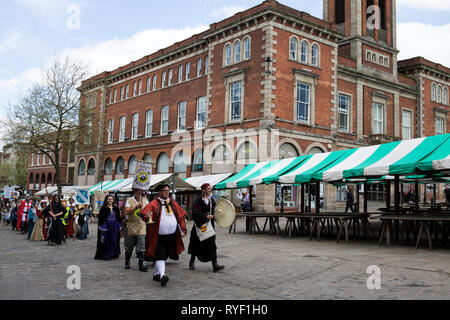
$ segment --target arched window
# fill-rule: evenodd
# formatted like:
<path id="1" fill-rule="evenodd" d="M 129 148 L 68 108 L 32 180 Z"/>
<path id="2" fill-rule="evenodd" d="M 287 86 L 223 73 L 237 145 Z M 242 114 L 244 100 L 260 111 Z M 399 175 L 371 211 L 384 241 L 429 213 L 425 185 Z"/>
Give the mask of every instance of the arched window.
<path id="1" fill-rule="evenodd" d="M 151 88 L 151 80 L 150 75 L 148 78 L 147 76 L 147 80 L 146 91 L 149 92 L 150 92 Z"/>
<path id="2" fill-rule="evenodd" d="M 32 172 L 30 175 L 29 185 L 30 184 L 34 184 L 34 176 Z"/>
<path id="3" fill-rule="evenodd" d="M 242 144 L 238 150 L 237 155 L 237 160 L 246 160 L 244 161 L 252 160 L 256 160 L 257 156 L 256 149 L 253 144 L 249 142 L 244 142 L 246 143 Z"/>
<path id="4" fill-rule="evenodd" d="M 124 174 L 124 159 L 121 157 L 119 157 L 116 162 L 116 174 L 120 174 L 118 175 Z"/>
<path id="5" fill-rule="evenodd" d="M 156 90 L 157 77 L 156 73 L 154 76 L 153 74 L 152 86 L 152 90 Z"/>
<path id="6" fill-rule="evenodd" d="M 190 72 L 190 62 L 188 62 L 186 63 L 185 74 L 185 79 L 186 81 L 189 80 Z"/>
<path id="7" fill-rule="evenodd" d="M 45 180 L 45 174 L 42 174 L 41 177 L 41 185 L 44 187 L 46 185 Z"/>
<path id="8" fill-rule="evenodd" d="M 249 36 L 244 39 L 244 59 L 246 60 L 250 59 L 251 45 Z"/>
<path id="9" fill-rule="evenodd" d="M 147 162 L 152 163 L 152 157 L 148 154 L 146 154 L 143 159 L 146 163 Z"/>
<path id="10" fill-rule="evenodd" d="M 107 175 L 112 175 L 113 165 L 113 163 L 111 159 L 109 157 L 105 162 L 105 169 L 104 174 Z"/>
<path id="11" fill-rule="evenodd" d="M 186 163 L 186 159 L 182 150 L 180 150 L 175 154 L 174 161 L 174 172 L 186 172 L 187 170 Z"/>
<path id="12" fill-rule="evenodd" d="M 47 185 L 51 185 L 52 183 L 52 174 L 50 173 L 48 173 L 47 180 Z"/>
<path id="13" fill-rule="evenodd" d="M 195 172 L 199 172 L 203 170 L 203 153 L 202 149 L 199 149 L 194 152 L 193 159 L 192 163 L 193 163 L 192 167 L 192 171 Z"/>
<path id="14" fill-rule="evenodd" d="M 79 163 L 78 168 L 78 175 L 81 176 L 85 174 L 85 162 L 83 158 Z"/>
<path id="15" fill-rule="evenodd" d="M 134 155 L 130 157 L 128 164 L 128 175 L 134 175 L 136 173 L 137 159 Z"/>
<path id="16" fill-rule="evenodd" d="M 309 154 L 313 154 L 324 153 L 324 152 L 321 148 L 317 147 L 313 147 L 308 153 Z"/>
<path id="17" fill-rule="evenodd" d="M 166 71 L 163 71 L 162 73 L 161 88 L 164 88 L 165 84 L 166 76 Z"/>
<path id="18" fill-rule="evenodd" d="M 40 178 L 39 174 L 36 174 L 35 184 L 38 185 L 37 188 L 34 189 L 40 189 Z"/>
<path id="19" fill-rule="evenodd" d="M 157 163 L 157 173 L 168 173 L 169 171 L 169 159 L 166 153 L 161 153 L 158 158 Z"/>
<path id="20" fill-rule="evenodd" d="M 183 65 L 179 65 L 178 72 L 178 83 L 181 83 L 183 80 Z"/>
<path id="21" fill-rule="evenodd" d="M 172 85 L 172 81 L 173 71 L 172 69 L 169 69 L 168 78 L 168 84 L 169 86 Z"/>
<path id="22" fill-rule="evenodd" d="M 292 37 L 290 40 L 290 53 L 289 55 L 290 59 L 297 60 L 297 52 L 298 40 L 296 38 Z"/>
<path id="23" fill-rule="evenodd" d="M 91 158 L 88 163 L 88 175 L 94 175 L 95 173 L 95 163 L 94 159 Z"/>
<path id="24" fill-rule="evenodd" d="M 234 44 L 234 61 L 235 63 L 240 62 L 241 54 L 241 45 L 240 40 L 237 40 Z"/>
<path id="25" fill-rule="evenodd" d="M 230 157 L 230 156 L 228 148 L 224 145 L 220 145 L 213 150 L 212 156 L 212 160 L 215 161 L 225 161 L 231 158 Z"/>
<path id="26" fill-rule="evenodd" d="M 225 47 L 225 65 L 230 65 L 231 63 L 231 45 L 229 44 L 228 43 Z"/>
<path id="27" fill-rule="evenodd" d="M 315 66 L 319 66 L 319 48 L 317 44 L 313 44 L 311 50 L 311 64 Z"/>
<path id="28" fill-rule="evenodd" d="M 307 41 L 305 40 L 303 40 L 301 44 L 301 62 L 306 63 L 308 62 L 308 56 L 309 46 Z"/>
<path id="29" fill-rule="evenodd" d="M 282 159 L 296 157 L 298 156 L 298 153 L 295 147 L 290 143 L 285 143 L 281 145 L 279 151 L 279 158 Z"/>
<path id="30" fill-rule="evenodd" d="M 440 103 L 441 103 L 442 99 L 441 101 L 442 95 L 442 87 L 439 85 L 437 88 L 437 102 Z"/>
<path id="31" fill-rule="evenodd" d="M 433 83 L 431 87 L 431 99 L 432 101 L 436 101 L 436 85 Z"/>
<path id="32" fill-rule="evenodd" d="M 448 105 L 448 88 L 446 87 L 444 87 L 443 91 L 443 95 L 442 102 L 443 104 Z"/>
<path id="33" fill-rule="evenodd" d="M 202 58 L 199 58 L 197 62 L 197 77 L 201 76 L 202 64 Z"/>
<path id="34" fill-rule="evenodd" d="M 129 84 L 127 84 L 125 90 L 125 99 L 128 99 L 129 95 Z"/>
<path id="35" fill-rule="evenodd" d="M 207 55 L 205 58 L 205 74 L 208 74 L 209 62 L 209 58 Z"/>

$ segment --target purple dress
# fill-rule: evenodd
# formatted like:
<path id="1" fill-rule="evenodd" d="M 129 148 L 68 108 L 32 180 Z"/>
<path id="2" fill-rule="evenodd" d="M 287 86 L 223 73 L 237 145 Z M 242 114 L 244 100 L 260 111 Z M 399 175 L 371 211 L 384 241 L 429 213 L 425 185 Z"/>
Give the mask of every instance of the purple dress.
<path id="1" fill-rule="evenodd" d="M 99 215 L 98 237 L 97 246 L 96 259 L 105 259 L 107 260 L 119 257 L 120 253 L 120 231 L 122 227 L 119 220 L 118 212 L 118 208 L 114 207 L 113 210 L 103 207 Z"/>

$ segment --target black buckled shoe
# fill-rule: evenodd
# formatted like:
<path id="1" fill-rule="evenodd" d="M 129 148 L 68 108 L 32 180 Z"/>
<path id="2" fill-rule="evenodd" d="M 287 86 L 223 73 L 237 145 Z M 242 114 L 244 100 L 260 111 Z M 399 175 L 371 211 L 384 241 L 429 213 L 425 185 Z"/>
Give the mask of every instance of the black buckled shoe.
<path id="1" fill-rule="evenodd" d="M 161 279 L 160 282 L 161 282 L 161 286 L 165 286 L 169 280 L 168 276 L 164 275 Z"/>

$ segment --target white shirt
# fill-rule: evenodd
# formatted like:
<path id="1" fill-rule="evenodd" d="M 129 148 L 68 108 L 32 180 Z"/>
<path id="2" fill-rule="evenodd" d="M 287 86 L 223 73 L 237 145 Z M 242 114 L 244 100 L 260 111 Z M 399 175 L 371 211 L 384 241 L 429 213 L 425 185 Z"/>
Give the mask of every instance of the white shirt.
<path id="1" fill-rule="evenodd" d="M 166 209 L 163 203 L 162 205 L 161 212 L 161 216 L 159 230 L 159 234 L 162 235 L 166 235 L 175 233 L 178 225 L 175 215 L 176 214 L 167 215 Z"/>

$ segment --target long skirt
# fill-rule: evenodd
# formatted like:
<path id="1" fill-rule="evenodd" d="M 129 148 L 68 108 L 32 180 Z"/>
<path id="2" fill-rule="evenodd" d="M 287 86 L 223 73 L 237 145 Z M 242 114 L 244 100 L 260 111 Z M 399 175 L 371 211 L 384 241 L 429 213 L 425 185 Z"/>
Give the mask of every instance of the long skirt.
<path id="1" fill-rule="evenodd" d="M 48 233 L 49 237 L 48 236 L 49 241 L 58 245 L 60 245 L 62 242 L 64 234 L 63 224 L 60 218 L 58 218 L 55 220 L 52 219 L 50 229 Z"/>
<path id="2" fill-rule="evenodd" d="M 29 220 L 31 221 L 28 221 L 27 230 L 28 235 L 27 239 L 30 240 L 31 235 L 34 229 L 35 223 L 33 220 Z"/>
<path id="3" fill-rule="evenodd" d="M 43 229 L 44 221 L 42 218 L 38 218 L 30 238 L 30 240 L 34 241 L 38 241 L 45 240 L 43 233 Z"/>
<path id="4" fill-rule="evenodd" d="M 120 234 L 121 224 L 115 219 L 107 219 L 103 225 L 98 226 L 97 249 L 94 259 L 103 259 L 108 260 L 118 258 L 120 255 Z"/>

